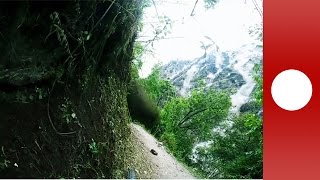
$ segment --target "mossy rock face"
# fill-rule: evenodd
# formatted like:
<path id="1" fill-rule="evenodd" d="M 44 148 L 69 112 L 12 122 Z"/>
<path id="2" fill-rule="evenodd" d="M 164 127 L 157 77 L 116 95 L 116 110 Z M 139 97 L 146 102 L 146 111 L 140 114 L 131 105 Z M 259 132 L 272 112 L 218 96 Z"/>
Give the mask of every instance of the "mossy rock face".
<path id="1" fill-rule="evenodd" d="M 56 2 L 28 1 L 0 2 L 0 109 L 0 136 L 1 140 L 0 167 L 0 177 L 15 178 L 125 178 L 128 164 L 127 154 L 128 126 L 130 119 L 127 102 L 127 91 L 130 80 L 130 63 L 135 35 L 141 12 L 141 1 L 64 1 Z"/>

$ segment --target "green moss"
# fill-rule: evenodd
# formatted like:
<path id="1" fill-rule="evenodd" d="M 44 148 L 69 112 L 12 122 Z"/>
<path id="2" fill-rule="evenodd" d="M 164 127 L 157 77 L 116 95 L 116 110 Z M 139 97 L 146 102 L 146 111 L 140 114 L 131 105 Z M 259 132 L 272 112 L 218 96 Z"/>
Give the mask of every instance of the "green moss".
<path id="1" fill-rule="evenodd" d="M 72 1 L 50 2 L 18 1 L 16 2 L 0 2 L 0 51 L 2 55 L 0 59 L 0 82 L 1 118 L 0 135 L 4 140 L 0 144 L 5 154 L 5 160 L 12 162 L 8 167 L 0 169 L 1 177 L 16 178 L 126 178 L 128 163 L 129 129 L 128 124 L 131 120 L 128 111 L 127 98 L 127 87 L 130 80 L 130 63 L 132 56 L 132 46 L 141 13 L 140 1 Z M 12 165 L 18 163 L 18 168 Z"/>

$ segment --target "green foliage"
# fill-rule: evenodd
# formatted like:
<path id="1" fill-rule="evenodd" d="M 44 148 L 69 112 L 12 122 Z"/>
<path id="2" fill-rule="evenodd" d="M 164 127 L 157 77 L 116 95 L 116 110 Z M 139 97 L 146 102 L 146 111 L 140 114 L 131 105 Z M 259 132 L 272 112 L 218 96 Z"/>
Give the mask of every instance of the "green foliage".
<path id="1" fill-rule="evenodd" d="M 65 32 L 63 28 L 62 30 L 62 25 L 60 20 L 60 16 L 58 12 L 52 12 L 54 13 L 50 14 L 50 18 L 52 21 L 51 31 L 49 34 L 55 33 L 57 34 L 57 38 L 60 44 L 64 49 L 65 51 L 68 55 L 69 56 L 68 59 L 71 58 L 69 59 L 73 60 L 73 58 L 72 54 L 70 50 L 69 42 L 68 42 L 66 33 Z"/>
<path id="2" fill-rule="evenodd" d="M 143 63 L 142 62 L 142 56 L 145 51 L 145 50 L 141 43 L 137 42 L 136 41 L 134 45 L 133 54 L 134 58 L 131 66 L 131 77 L 134 81 L 135 80 L 139 79 L 139 71 L 141 68 Z"/>
<path id="3" fill-rule="evenodd" d="M 216 134 L 213 143 L 210 147 L 204 148 L 200 151 L 198 155 L 203 158 L 197 162 L 200 166 L 202 170 L 206 173 L 209 178 L 228 178 L 232 179 L 237 178 L 247 178 L 245 179 L 253 178 L 258 179 L 262 178 L 262 126 L 261 119 L 254 115 L 250 114 L 246 114 L 238 117 L 234 119 L 234 123 L 232 128 L 226 130 L 225 134 Z"/>
<path id="4" fill-rule="evenodd" d="M 262 106 L 263 100 L 263 86 L 262 69 L 262 65 L 257 65 L 259 64 L 255 65 L 254 70 L 254 76 L 256 83 L 256 91 L 254 93 L 254 97 L 257 102 Z"/>
<path id="5" fill-rule="evenodd" d="M 160 64 L 153 69 L 151 74 L 145 79 L 136 78 L 137 82 L 141 84 L 147 92 L 150 97 L 154 100 L 161 109 L 160 118 L 160 124 L 154 135 L 160 139 L 178 159 L 191 166 L 207 178 L 262 178 L 262 118 L 256 114 L 262 109 L 262 69 L 261 65 L 256 65 L 254 71 L 254 76 L 256 83 L 256 87 L 253 98 L 240 113 L 240 115 L 233 116 L 229 116 L 229 110 L 231 106 L 230 93 L 223 91 L 219 91 L 212 89 L 206 90 L 204 81 L 200 79 L 197 82 L 197 88 L 193 89 L 189 97 L 184 97 L 178 96 L 174 87 L 170 82 L 161 78 L 160 69 Z M 195 162 L 191 160 L 193 155 L 193 151 L 196 144 L 201 142 L 213 142 L 210 145 L 197 148 L 197 156 Z M 144 53 L 142 46 L 137 46 L 135 51 L 140 56 Z M 213 6 L 217 1 L 207 0 L 206 3 Z M 141 61 L 135 65 L 141 68 Z M 211 131 L 216 128 L 220 128 L 220 131 Z"/>
<path id="6" fill-rule="evenodd" d="M 93 154 L 97 154 L 98 152 L 98 148 L 96 143 L 92 138 L 92 142 L 88 145 L 89 147 L 90 152 Z"/>
<path id="7" fill-rule="evenodd" d="M 0 163 L 0 169 L 3 169 L 8 167 L 10 162 L 11 161 L 9 161 L 5 159 L 3 160 L 1 160 Z"/>
<path id="8" fill-rule="evenodd" d="M 211 146 L 198 149 L 198 155 L 199 157 L 194 165 L 207 175 L 208 178 L 244 178 L 249 179 L 253 178 L 258 179 L 262 179 L 262 164 L 263 166 L 262 157 L 262 143 L 263 145 L 262 136 L 262 118 L 256 115 L 256 112 L 245 111 L 237 117 L 233 117 L 233 124 L 231 128 L 227 128 L 223 133 L 219 132 L 214 135 L 213 142 Z M 257 85 L 254 94 L 254 99 L 249 103 L 255 106 L 255 109 L 262 109 L 262 70 L 261 65 L 255 65 L 254 75 Z"/>
<path id="9" fill-rule="evenodd" d="M 145 88 L 148 93 L 148 94 L 154 102 L 156 102 L 159 107 L 163 107 L 165 103 L 169 101 L 171 99 L 176 96 L 176 91 L 173 85 L 167 80 L 162 79 L 160 75 L 160 68 L 159 66 L 155 66 L 153 69 L 152 73 L 145 79 L 142 79 L 139 81 L 141 85 Z"/>
<path id="10" fill-rule="evenodd" d="M 15 100 L 22 103 L 30 103 L 34 101 L 38 101 L 42 100 L 48 96 L 48 94 L 46 90 L 42 88 L 35 87 L 34 89 L 28 90 L 17 91 L 15 95 Z"/>
<path id="11" fill-rule="evenodd" d="M 64 101 L 65 102 L 61 104 L 59 108 L 61 110 L 62 114 L 62 118 L 64 121 L 64 122 L 68 124 L 72 122 L 76 119 L 77 119 L 77 117 L 73 109 L 72 108 L 72 104 L 70 100 L 71 99 L 65 98 Z"/>
<path id="12" fill-rule="evenodd" d="M 43 100 L 42 99 L 47 97 L 48 95 L 47 91 L 41 88 L 37 88 L 37 86 L 35 92 L 36 90 L 36 98 L 38 98 L 39 100 Z"/>
<path id="13" fill-rule="evenodd" d="M 261 109 L 261 104 L 257 101 L 250 101 L 244 104 L 240 107 L 240 113 L 249 113 L 258 114 Z"/>
<path id="14" fill-rule="evenodd" d="M 205 0 L 205 7 L 208 8 L 206 9 L 213 8 L 218 1 L 219 0 Z"/>
<path id="15" fill-rule="evenodd" d="M 6 160 L 6 156 L 4 152 L 4 148 L 2 145 L 1 150 L 2 150 L 0 156 L 0 170 L 7 168 L 11 162 L 7 159 Z"/>
<path id="16" fill-rule="evenodd" d="M 195 143 L 207 140 L 212 136 L 211 130 L 215 125 L 220 123 L 228 114 L 228 109 L 230 108 L 231 104 L 229 96 L 225 93 L 212 90 L 206 92 L 203 90 L 197 89 L 192 92 L 190 97 L 186 98 L 182 97 L 177 97 L 168 102 L 161 111 L 161 122 L 164 130 L 163 135 L 161 138 L 169 147 L 176 147 L 172 151 L 181 159 L 185 160 L 187 163 L 189 160 L 189 156 Z M 171 139 L 167 138 L 169 133 Z"/>
<path id="17" fill-rule="evenodd" d="M 143 8 L 150 7 L 152 4 L 152 0 L 142 0 L 142 6 Z"/>
<path id="18" fill-rule="evenodd" d="M 158 101 L 164 97 L 166 100 L 159 104 L 162 109 L 160 115 L 161 122 L 156 135 L 169 149 L 178 159 L 194 167 L 208 178 L 262 178 L 262 119 L 249 111 L 237 117 L 231 117 L 233 124 L 230 128 L 226 127 L 222 128 L 224 133 L 213 133 L 212 129 L 218 126 L 227 119 L 231 103 L 229 95 L 227 92 L 212 90 L 206 91 L 204 82 L 199 81 L 199 86 L 192 91 L 190 97 L 183 97 L 177 96 L 171 83 L 160 78 L 160 67 L 155 67 L 149 77 L 145 79 L 139 79 L 139 81 L 145 88 L 152 99 Z M 262 94 L 262 85 L 261 76 L 258 77 L 260 71 L 256 69 L 256 75 L 257 87 L 255 93 L 254 107 L 257 109 L 261 108 Z M 198 148 L 198 158 L 196 163 L 191 162 L 191 158 L 195 143 L 213 141 L 209 147 Z"/>

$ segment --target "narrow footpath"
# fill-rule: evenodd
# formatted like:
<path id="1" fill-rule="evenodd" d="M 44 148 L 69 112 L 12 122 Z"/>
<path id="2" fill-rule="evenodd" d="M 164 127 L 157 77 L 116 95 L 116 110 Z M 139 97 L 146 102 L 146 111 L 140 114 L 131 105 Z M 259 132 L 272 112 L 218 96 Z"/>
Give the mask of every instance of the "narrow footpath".
<path id="1" fill-rule="evenodd" d="M 132 123 L 130 126 L 131 126 L 132 131 L 133 135 L 138 142 L 137 143 L 137 144 L 142 146 L 142 150 L 145 158 L 150 162 L 153 167 L 154 171 L 152 177 L 158 179 L 196 179 L 187 169 L 170 154 L 166 151 L 162 144 L 157 141 L 153 136 L 146 131 L 140 126 Z M 149 151 L 154 150 L 153 153 Z"/>

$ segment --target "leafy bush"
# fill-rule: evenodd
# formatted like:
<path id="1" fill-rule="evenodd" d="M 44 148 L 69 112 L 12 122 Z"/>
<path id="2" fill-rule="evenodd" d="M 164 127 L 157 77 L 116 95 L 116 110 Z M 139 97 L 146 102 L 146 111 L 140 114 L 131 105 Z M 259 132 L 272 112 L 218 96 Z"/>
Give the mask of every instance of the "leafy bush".
<path id="1" fill-rule="evenodd" d="M 234 124 L 231 129 L 226 130 L 225 134 L 223 135 L 216 134 L 212 144 L 210 147 L 205 147 L 198 151 L 198 156 L 203 157 L 197 160 L 197 164 L 200 165 L 200 169 L 204 171 L 209 178 L 228 178 L 232 179 L 237 178 L 249 178 L 262 179 L 262 126 L 261 119 L 255 115 L 251 114 L 246 114 L 238 117 L 234 119 Z"/>

